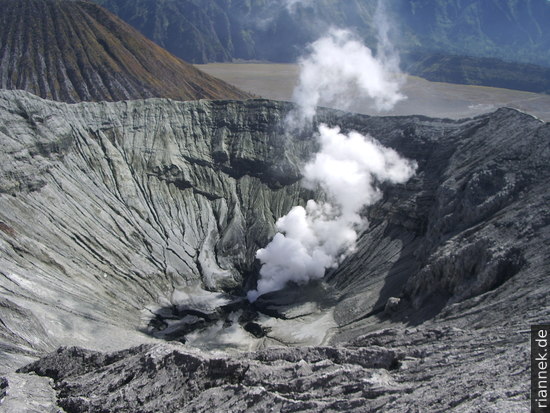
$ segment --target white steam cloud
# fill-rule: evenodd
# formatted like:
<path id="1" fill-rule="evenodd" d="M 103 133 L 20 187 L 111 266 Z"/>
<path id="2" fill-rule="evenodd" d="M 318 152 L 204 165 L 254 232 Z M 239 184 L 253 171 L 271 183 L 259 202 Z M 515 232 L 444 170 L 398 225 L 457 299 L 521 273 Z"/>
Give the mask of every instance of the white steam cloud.
<path id="1" fill-rule="evenodd" d="M 377 52 L 376 57 L 386 69 L 388 72 L 393 74 L 399 82 L 404 82 L 404 77 L 399 69 L 400 59 L 398 53 L 390 39 L 391 26 L 385 6 L 383 1 L 379 0 L 374 17 L 374 24 L 377 30 Z"/>
<path id="2" fill-rule="evenodd" d="M 327 269 L 336 267 L 354 250 L 359 231 L 366 229 L 368 222 L 359 214 L 363 208 L 373 204 L 381 198 L 380 183 L 405 183 L 416 171 L 416 164 L 399 156 L 394 150 L 383 146 L 371 136 L 353 132 L 344 135 L 338 127 L 333 128 L 320 124 L 318 134 L 320 150 L 311 161 L 304 166 L 302 184 L 309 189 L 319 188 L 326 194 L 328 202 L 308 201 L 306 207 L 296 206 L 276 223 L 278 232 L 266 247 L 257 251 L 256 257 L 262 262 L 257 288 L 248 292 L 248 299 L 253 303 L 260 295 L 282 289 L 288 281 L 303 283 L 323 277 Z M 299 84 L 293 95 L 298 108 L 286 118 L 290 129 L 300 128 L 314 118 L 318 105 L 325 104 L 347 108 L 354 97 L 369 97 L 378 111 L 389 110 L 399 101 L 405 98 L 399 91 L 403 79 L 398 68 L 399 60 L 389 40 L 387 20 L 380 1 L 376 19 L 379 24 L 379 43 L 377 56 L 348 31 L 332 29 L 329 34 L 313 43 L 309 55 L 300 61 L 301 69 Z"/>
<path id="3" fill-rule="evenodd" d="M 414 173 L 416 166 L 413 162 L 401 158 L 394 150 L 384 147 L 372 137 L 354 132 L 343 134 L 339 128 L 331 128 L 322 124 L 319 128 L 319 137 L 321 148 L 313 160 L 305 165 L 303 185 L 310 188 L 320 187 L 328 196 L 330 202 L 317 202 L 309 199 L 305 208 L 298 206 L 293 207 L 288 214 L 277 221 L 278 232 L 266 248 L 258 250 L 256 256 L 263 264 L 256 290 L 248 293 L 249 300 L 253 302 L 261 295 L 271 291 L 282 289 L 288 281 L 304 283 L 310 280 L 322 278 L 326 269 L 335 267 L 354 249 L 358 231 L 366 228 L 367 221 L 359 215 L 361 209 L 376 202 L 382 195 L 377 185 L 382 182 L 405 183 Z"/>
<path id="4" fill-rule="evenodd" d="M 296 127 L 312 119 L 316 112 L 316 107 L 320 105 L 336 106 L 342 109 L 348 109 L 355 99 L 361 97 L 368 97 L 377 111 L 384 111 L 392 109 L 396 103 L 406 98 L 399 90 L 403 82 L 403 77 L 398 68 L 398 59 L 389 44 L 386 30 L 379 37 L 379 56 L 374 56 L 371 50 L 367 47 L 348 30 L 331 29 L 328 35 L 314 42 L 310 48 L 310 54 L 299 62 L 301 68 L 298 85 L 293 94 L 293 99 L 299 106 L 298 111 L 291 114 L 289 120 L 292 126 Z"/>
<path id="5" fill-rule="evenodd" d="M 311 4 L 313 0 L 283 0 L 283 2 L 286 8 L 290 13 L 294 13 L 299 5 L 303 6 L 307 6 Z"/>

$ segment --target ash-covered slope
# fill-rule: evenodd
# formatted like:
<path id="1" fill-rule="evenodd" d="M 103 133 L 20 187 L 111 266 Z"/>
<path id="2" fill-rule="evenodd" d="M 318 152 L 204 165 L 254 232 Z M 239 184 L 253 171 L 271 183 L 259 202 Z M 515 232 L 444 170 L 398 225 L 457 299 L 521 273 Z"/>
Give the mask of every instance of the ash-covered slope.
<path id="1" fill-rule="evenodd" d="M 106 10 L 90 2 L 61 0 L 0 0 L 0 87 L 4 89 L 22 89 L 45 98 L 68 102 L 89 101 L 112 101 L 153 97 L 163 97 L 181 100 L 210 99 L 240 99 L 249 97 L 249 95 L 222 81 L 199 71 L 147 39 L 137 31 Z"/>
<path id="2" fill-rule="evenodd" d="M 158 99 L 132 102 L 63 104 L 45 101 L 23 92 L 1 91 L 0 96 L 0 137 L 3 147 L 0 165 L 1 374 L 7 378 L 6 409 L 17 412 L 26 402 L 51 408 L 56 402 L 68 411 L 175 411 L 249 410 L 272 409 L 283 411 L 471 411 L 521 411 L 527 407 L 529 323 L 548 321 L 549 222 L 548 195 L 550 125 L 508 108 L 473 119 L 455 121 L 413 117 L 376 118 L 321 110 L 316 120 L 370 134 L 420 165 L 415 177 L 405 185 L 385 189 L 384 199 L 367 211 L 371 225 L 361 236 L 355 253 L 321 283 L 270 293 L 251 306 L 241 297 L 256 280 L 254 252 L 273 236 L 275 220 L 314 194 L 299 187 L 300 166 L 317 147 L 311 131 L 286 137 L 281 124 L 291 105 L 267 101 L 176 102 Z M 24 369 L 55 379 L 55 391 L 37 376 L 13 373 L 15 368 L 62 345 L 111 351 L 149 342 L 153 343 L 108 355 L 71 348 L 60 350 Z M 159 344 L 158 337 L 187 343 Z M 210 353 L 209 348 L 227 351 Z"/>
<path id="3" fill-rule="evenodd" d="M 258 101 L 177 102 L 168 100 L 156 100 L 70 105 L 45 101 L 23 92 L 1 91 L 1 138 L 3 146 L 0 176 L 2 259 L 3 282 L 6 314 L 13 310 L 14 324 L 28 316 L 27 309 L 38 318 L 32 332 L 23 331 L 15 325 L 4 330 L 6 343 L 25 343 L 25 350 L 51 348 L 52 340 L 58 345 L 67 340 L 96 340 L 95 324 L 125 326 L 136 331 L 140 326 L 140 317 L 152 317 L 146 308 L 169 307 L 189 301 L 212 308 L 225 302 L 219 291 L 242 292 L 243 274 L 251 270 L 255 249 L 266 243 L 273 231 L 275 219 L 303 199 L 305 191 L 298 186 L 300 161 L 311 151 L 311 142 L 285 139 L 276 126 L 284 113 L 284 105 L 276 102 Z"/>

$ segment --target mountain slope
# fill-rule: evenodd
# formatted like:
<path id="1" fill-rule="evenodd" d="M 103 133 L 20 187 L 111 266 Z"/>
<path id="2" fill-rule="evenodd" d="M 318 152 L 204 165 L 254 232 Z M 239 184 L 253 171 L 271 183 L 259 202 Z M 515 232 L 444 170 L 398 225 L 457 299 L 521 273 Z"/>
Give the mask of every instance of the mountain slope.
<path id="1" fill-rule="evenodd" d="M 288 62 L 300 55 L 305 45 L 326 32 L 326 28 L 332 26 L 352 29 L 358 33 L 371 48 L 376 46 L 376 12 L 377 0 L 335 0 L 295 1 L 293 6 L 282 0 L 268 0 L 231 2 L 219 0 L 168 0 L 161 2 L 150 0 L 96 0 L 146 35 L 178 56 L 194 63 L 232 59 L 253 59 Z M 456 55 L 498 58 L 509 61 L 550 66 L 550 3 L 544 0 L 448 0 L 396 0 L 385 3 L 394 31 L 394 41 L 402 52 L 437 52 Z"/>
<path id="2" fill-rule="evenodd" d="M 435 82 L 442 82 L 472 85 L 479 85 L 540 93 L 550 94 L 550 68 L 530 64 L 512 63 L 493 58 L 472 57 L 430 53 L 426 54 L 414 53 L 404 56 L 402 67 L 408 73 Z"/>
<path id="3" fill-rule="evenodd" d="M 245 98 L 249 95 L 221 81 L 203 73 L 172 55 L 144 37 L 138 32 L 101 7 L 89 2 L 54 0 L 0 0 L 0 87 L 6 89 L 23 89 L 45 98 L 69 102 L 106 100 L 111 101 L 152 97 L 164 97 L 184 100 L 205 99 Z"/>
<path id="4" fill-rule="evenodd" d="M 283 1 L 275 0 L 264 0 L 231 2 L 215 0 L 169 0 L 162 2 L 151 0 L 96 0 L 101 4 L 135 27 L 148 37 L 177 55 L 193 63 L 203 63 L 211 61 L 225 61 L 233 59 L 256 60 L 265 60 L 279 62 L 293 61 L 302 53 L 304 46 L 326 32 L 327 23 L 345 27 L 351 25 L 362 28 L 360 34 L 370 33 L 369 44 L 374 42 L 374 29 L 368 24 L 372 19 L 376 4 L 372 1 L 350 0 L 336 2 L 324 0 L 309 2 L 303 7 L 298 4 L 295 14 L 286 8 Z"/>
<path id="5" fill-rule="evenodd" d="M 550 66 L 550 29 L 548 25 L 550 18 L 550 2 L 542 0 L 430 0 L 399 0 L 394 2 L 394 11 L 401 25 L 405 27 L 403 43 L 406 47 L 436 51 L 449 54 L 499 58 L 507 61 L 527 63 Z"/>
<path id="6" fill-rule="evenodd" d="M 403 56 L 404 68 L 412 70 L 412 74 L 445 82 L 502 87 L 544 93 L 548 91 L 548 69 L 539 66 L 550 66 L 550 33 L 547 22 L 550 18 L 550 3 L 545 0 L 506 1 L 498 0 L 451 0 L 423 1 L 395 0 L 385 3 L 392 29 L 391 37 Z M 230 61 L 236 59 L 281 62 L 294 62 L 304 51 L 308 44 L 326 33 L 330 26 L 349 28 L 358 34 L 370 48 L 376 49 L 376 34 L 376 0 L 336 0 L 297 1 L 291 6 L 283 0 L 271 0 L 230 2 L 217 0 L 168 0 L 161 2 L 153 0 L 95 0 L 115 13 L 155 42 L 183 59 L 195 63 Z M 448 60 L 458 61 L 458 70 L 444 62 Z M 425 65 L 440 55 L 439 64 Z"/>

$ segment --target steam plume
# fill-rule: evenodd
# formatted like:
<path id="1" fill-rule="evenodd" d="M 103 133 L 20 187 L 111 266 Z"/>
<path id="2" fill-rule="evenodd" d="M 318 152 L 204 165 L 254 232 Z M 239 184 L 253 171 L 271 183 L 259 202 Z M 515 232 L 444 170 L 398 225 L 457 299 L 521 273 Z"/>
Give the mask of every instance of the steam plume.
<path id="1" fill-rule="evenodd" d="M 390 39 L 390 35 L 391 25 L 388 18 L 388 14 L 386 9 L 385 4 L 382 0 L 378 0 L 376 11 L 374 17 L 374 24 L 377 30 L 377 51 L 376 56 L 388 72 L 393 74 L 399 82 L 403 82 L 404 78 L 399 68 L 400 59 L 398 53 Z"/>
<path id="2" fill-rule="evenodd" d="M 355 132 L 344 135 L 338 127 L 331 128 L 321 123 L 317 132 L 321 149 L 310 162 L 304 166 L 302 184 L 309 189 L 320 188 L 327 196 L 328 202 L 308 201 L 306 207 L 296 206 L 276 223 L 278 232 L 273 239 L 265 248 L 258 250 L 256 256 L 262 263 L 257 289 L 248 292 L 248 299 L 253 303 L 261 294 L 282 289 L 288 281 L 302 283 L 323 277 L 327 268 L 337 267 L 347 255 L 354 250 L 358 232 L 366 228 L 368 223 L 360 214 L 361 210 L 380 199 L 381 192 L 378 186 L 381 182 L 404 183 L 414 174 L 416 164 L 400 157 L 394 150 L 384 147 L 372 137 Z M 347 30 L 331 29 L 329 34 L 313 43 L 309 55 L 300 61 L 301 70 L 299 84 L 293 93 L 298 109 L 289 115 L 287 121 L 290 129 L 299 128 L 314 118 L 318 104 L 335 104 L 341 108 L 348 108 L 354 96 L 365 96 L 371 99 L 374 106 L 379 111 L 391 109 L 398 101 L 405 98 L 399 91 L 402 79 L 398 68 L 399 60 L 389 40 L 387 20 L 380 1 L 376 18 L 379 23 L 379 41 L 377 57 Z"/>
<path id="3" fill-rule="evenodd" d="M 257 258 L 263 263 L 256 291 L 250 291 L 248 295 L 249 301 L 255 301 L 259 295 L 281 289 L 289 281 L 303 283 L 313 279 L 322 278 L 326 269 L 336 266 L 354 249 L 358 231 L 365 228 L 367 224 L 366 220 L 359 215 L 360 210 L 380 199 L 381 193 L 376 184 L 383 182 L 404 183 L 413 175 L 416 167 L 414 163 L 400 157 L 394 150 L 384 147 L 373 138 L 354 132 L 343 134 L 338 127 L 334 128 L 321 124 L 319 130 L 320 150 L 312 161 L 306 164 L 303 170 L 303 185 L 310 188 L 320 187 L 328 196 L 330 202 L 317 202 L 309 199 L 305 208 L 298 206 L 293 207 L 288 214 L 277 221 L 278 232 L 268 246 L 257 251 Z"/>
<path id="4" fill-rule="evenodd" d="M 290 13 L 294 13 L 298 5 L 302 5 L 304 6 L 308 5 L 312 3 L 312 0 L 283 0 L 283 2 L 286 8 Z"/>
<path id="5" fill-rule="evenodd" d="M 310 54 L 299 62 L 301 68 L 298 85 L 293 94 L 293 99 L 298 105 L 298 111 L 291 114 L 289 119 L 291 126 L 296 127 L 311 120 L 315 116 L 317 106 L 322 105 L 336 106 L 342 109 L 348 109 L 355 98 L 362 96 L 370 98 L 373 107 L 378 111 L 391 110 L 397 102 L 405 98 L 399 91 L 403 78 L 398 69 L 398 59 L 394 58 L 394 54 L 387 38 L 387 31 L 379 36 L 379 44 L 380 58 L 374 56 L 370 49 L 363 44 L 349 30 L 331 29 L 328 35 L 314 42 L 310 47 Z"/>

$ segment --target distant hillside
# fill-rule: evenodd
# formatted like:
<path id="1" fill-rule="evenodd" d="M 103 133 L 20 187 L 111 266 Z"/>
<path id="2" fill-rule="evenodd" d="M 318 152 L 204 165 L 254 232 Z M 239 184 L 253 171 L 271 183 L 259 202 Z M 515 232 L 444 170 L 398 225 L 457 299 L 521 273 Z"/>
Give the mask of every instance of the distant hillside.
<path id="1" fill-rule="evenodd" d="M 390 0 L 389 4 L 393 5 L 392 11 L 399 24 L 400 38 L 400 47 L 404 50 L 439 52 L 445 54 L 496 58 L 511 62 L 528 63 L 550 67 L 550 1 L 546 0 Z"/>
<path id="2" fill-rule="evenodd" d="M 362 37 L 369 33 L 369 43 L 375 42 L 374 30 L 369 26 L 376 8 L 376 1 L 368 0 L 323 0 L 307 1 L 303 7 L 298 1 L 296 8 L 288 9 L 284 0 L 246 0 L 236 1 L 214 0 L 93 0 L 110 10 L 154 41 L 176 55 L 192 63 L 205 63 L 215 61 L 228 61 L 233 59 L 254 60 L 264 60 L 276 62 L 291 62 L 301 55 L 306 44 L 325 33 L 329 23 L 338 26 L 350 26 L 359 28 Z"/>
<path id="3" fill-rule="evenodd" d="M 438 53 L 432 54 L 412 53 L 404 57 L 403 68 L 407 73 L 418 76 L 431 81 L 473 85 L 479 85 L 550 94 L 550 68 L 530 64 L 512 63 L 498 59 L 447 55 Z"/>
<path id="4" fill-rule="evenodd" d="M 181 100 L 234 98 L 238 99 L 250 96 L 222 81 L 201 72 L 147 39 L 137 31 L 106 10 L 93 3 L 77 1 L 49 0 L 0 0 L 0 87 L 4 89 L 23 89 L 45 98 L 69 102 L 131 99 L 153 97 L 166 97 Z"/>
<path id="5" fill-rule="evenodd" d="M 548 91 L 548 78 L 544 69 L 533 65 L 550 66 L 550 0 L 392 0 L 384 1 L 389 17 L 394 26 L 391 35 L 401 53 L 421 60 L 404 62 L 418 75 L 447 82 L 485 85 L 540 92 Z M 332 0 L 298 1 L 291 7 L 283 0 L 244 0 L 236 2 L 216 0 L 95 0 L 115 13 L 155 42 L 183 59 L 195 63 L 231 61 L 235 59 L 280 62 L 292 62 L 303 53 L 306 45 L 326 32 L 328 26 L 352 28 L 372 48 L 376 48 L 376 28 L 375 19 L 377 0 Z M 441 63 L 438 70 L 425 57 L 444 56 L 461 56 L 461 66 L 456 70 Z M 488 61 L 475 62 L 474 57 L 498 59 L 487 66 Z M 516 65 L 511 63 L 525 63 L 533 66 Z M 520 77 L 529 78 L 521 82 Z"/>
<path id="6" fill-rule="evenodd" d="M 202 63 L 235 59 L 261 59 L 288 63 L 301 54 L 304 46 L 325 31 L 328 25 L 353 28 L 371 47 L 375 46 L 374 17 L 378 0 L 334 0 L 296 1 L 291 8 L 285 0 L 244 0 L 238 1 L 210 0 L 94 0 L 109 9 L 153 40 L 185 60 L 195 63 Z M 497 58 L 509 61 L 550 66 L 550 1 L 543 0 L 383 0 L 391 20 L 395 24 L 393 38 L 403 52 L 440 52 L 446 54 Z"/>

